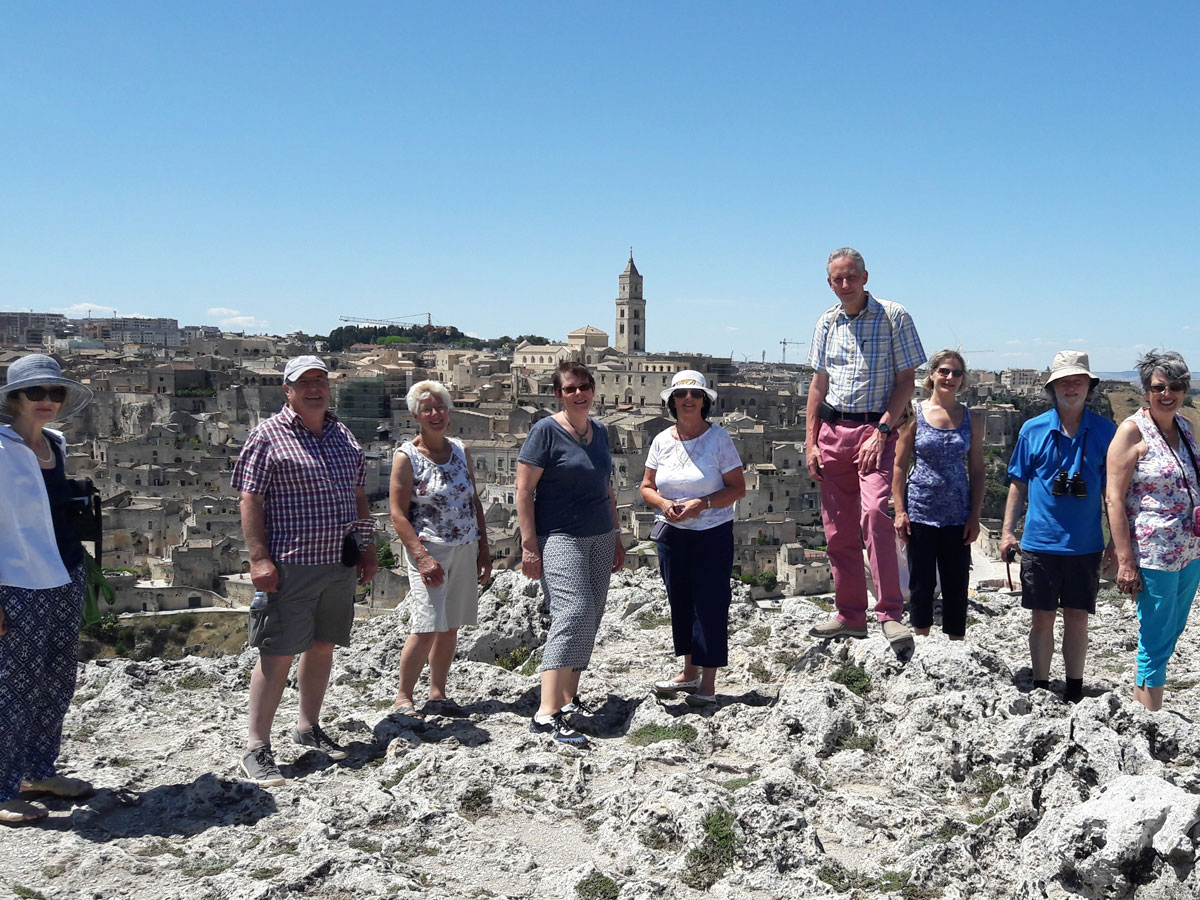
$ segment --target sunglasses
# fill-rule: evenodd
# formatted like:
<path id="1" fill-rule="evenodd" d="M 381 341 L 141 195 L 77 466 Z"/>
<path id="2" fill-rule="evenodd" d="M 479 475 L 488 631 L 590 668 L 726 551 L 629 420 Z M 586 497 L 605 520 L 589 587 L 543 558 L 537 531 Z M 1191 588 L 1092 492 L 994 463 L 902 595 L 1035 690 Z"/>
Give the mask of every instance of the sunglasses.
<path id="1" fill-rule="evenodd" d="M 964 376 L 964 370 L 960 368 L 939 367 L 936 372 L 944 377 L 953 377 L 957 378 Z"/>
<path id="2" fill-rule="evenodd" d="M 567 395 L 572 395 L 576 393 L 588 392 L 594 390 L 594 384 L 583 384 L 581 385 L 565 385 L 559 389 L 562 394 Z"/>
<path id="3" fill-rule="evenodd" d="M 1175 381 L 1168 384 L 1156 383 L 1150 385 L 1150 392 L 1162 394 L 1168 390 L 1172 393 L 1177 394 L 1186 392 L 1188 388 L 1187 383 Z"/>
<path id="4" fill-rule="evenodd" d="M 672 392 L 672 398 L 678 400 L 684 399 L 690 397 L 693 399 L 701 399 L 706 396 L 706 392 L 701 389 L 680 389 Z"/>
<path id="5" fill-rule="evenodd" d="M 51 387 L 37 386 L 22 389 L 18 391 L 31 401 L 37 402 L 49 398 L 52 402 L 61 403 L 65 402 L 68 392 L 66 386 L 55 386 Z"/>

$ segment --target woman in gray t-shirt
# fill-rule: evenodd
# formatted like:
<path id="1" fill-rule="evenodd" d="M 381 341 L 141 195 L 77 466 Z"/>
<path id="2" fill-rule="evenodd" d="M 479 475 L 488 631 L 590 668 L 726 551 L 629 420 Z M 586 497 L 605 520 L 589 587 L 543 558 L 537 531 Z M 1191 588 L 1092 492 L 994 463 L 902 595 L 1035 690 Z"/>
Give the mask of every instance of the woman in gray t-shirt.
<path id="1" fill-rule="evenodd" d="M 549 604 L 551 623 L 541 663 L 542 685 L 540 706 L 530 725 L 531 731 L 550 734 L 558 742 L 586 746 L 588 739 L 568 722 L 568 714 L 588 712 L 578 697 L 579 676 L 589 663 L 606 599 L 610 574 L 623 566 L 624 554 L 611 484 L 611 457 L 605 427 L 588 417 L 594 398 L 594 381 L 587 368 L 577 363 L 563 362 L 554 373 L 554 390 L 562 410 L 534 425 L 518 457 L 517 507 L 522 544 L 522 570 L 527 577 L 540 579 Z"/>

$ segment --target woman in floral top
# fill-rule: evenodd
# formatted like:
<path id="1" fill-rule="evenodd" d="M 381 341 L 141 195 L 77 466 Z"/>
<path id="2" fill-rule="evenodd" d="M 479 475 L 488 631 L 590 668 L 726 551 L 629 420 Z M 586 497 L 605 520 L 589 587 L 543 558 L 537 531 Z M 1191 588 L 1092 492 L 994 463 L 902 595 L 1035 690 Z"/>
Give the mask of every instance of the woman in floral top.
<path id="1" fill-rule="evenodd" d="M 412 442 L 405 442 L 395 454 L 390 483 L 390 512 L 395 529 L 406 550 L 410 588 L 410 634 L 401 655 L 399 690 L 391 713 L 419 717 L 413 698 L 414 688 L 427 659 L 430 667 L 430 692 L 426 712 L 461 716 L 462 710 L 447 697 L 446 684 L 460 626 L 477 624 L 478 585 L 490 578 L 491 564 L 483 511 L 472 474 L 471 456 L 460 441 L 447 437 L 452 401 L 447 389 L 437 381 L 421 381 L 409 390 L 406 402 L 421 432 Z"/>
<path id="2" fill-rule="evenodd" d="M 1182 356 L 1172 351 L 1150 351 L 1137 364 L 1148 406 L 1121 423 L 1107 453 L 1107 510 L 1119 567 L 1117 580 L 1118 590 L 1136 597 L 1139 622 L 1139 640 L 1134 698 L 1151 710 L 1161 709 L 1168 661 L 1183 630 L 1200 580 L 1200 516 L 1196 515 L 1200 497 L 1199 451 L 1190 426 L 1179 412 L 1190 385 L 1190 372 Z"/>

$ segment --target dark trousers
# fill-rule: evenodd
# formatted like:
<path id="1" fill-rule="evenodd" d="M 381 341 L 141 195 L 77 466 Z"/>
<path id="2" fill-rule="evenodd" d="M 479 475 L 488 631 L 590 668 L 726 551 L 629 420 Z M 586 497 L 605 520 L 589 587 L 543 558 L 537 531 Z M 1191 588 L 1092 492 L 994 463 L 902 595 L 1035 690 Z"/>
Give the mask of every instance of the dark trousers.
<path id="1" fill-rule="evenodd" d="M 911 522 L 908 546 L 910 601 L 910 621 L 913 628 L 930 628 L 933 623 L 933 600 L 938 575 L 940 575 L 943 611 L 941 628 L 946 635 L 965 636 L 970 562 L 970 546 L 963 543 L 964 525 L 934 526 Z"/>
<path id="2" fill-rule="evenodd" d="M 87 567 L 81 563 L 67 570 L 72 580 L 63 586 L 39 590 L 0 585 L 0 607 L 4 609 L 7 633 L 0 641 L 0 802 L 6 802 L 18 796 L 21 780 L 40 781 L 55 776 L 64 719 L 76 688 L 77 652 Z"/>
<path id="3" fill-rule="evenodd" d="M 666 587 L 671 608 L 674 655 L 691 655 L 693 664 L 702 667 L 722 667 L 728 665 L 728 612 L 731 599 L 730 581 L 733 561 L 732 521 L 704 530 L 691 530 L 669 527 L 657 544 L 659 565 Z"/>

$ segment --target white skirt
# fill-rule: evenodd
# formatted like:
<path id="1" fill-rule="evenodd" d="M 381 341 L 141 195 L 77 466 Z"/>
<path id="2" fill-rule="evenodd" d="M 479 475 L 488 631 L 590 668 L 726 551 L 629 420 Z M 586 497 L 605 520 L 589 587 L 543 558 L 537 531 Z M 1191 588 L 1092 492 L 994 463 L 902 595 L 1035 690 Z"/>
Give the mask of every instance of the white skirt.
<path id="1" fill-rule="evenodd" d="M 424 548 L 441 565 L 446 577 L 440 586 L 432 587 L 425 584 L 416 566 L 406 552 L 408 565 L 410 614 L 409 625 L 411 633 L 443 632 L 464 626 L 477 624 L 479 584 L 477 567 L 478 541 L 472 541 L 466 544 L 450 545 L 429 542 L 423 544 Z"/>

